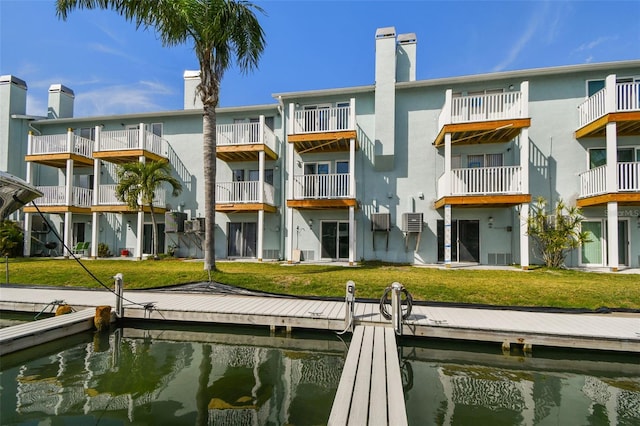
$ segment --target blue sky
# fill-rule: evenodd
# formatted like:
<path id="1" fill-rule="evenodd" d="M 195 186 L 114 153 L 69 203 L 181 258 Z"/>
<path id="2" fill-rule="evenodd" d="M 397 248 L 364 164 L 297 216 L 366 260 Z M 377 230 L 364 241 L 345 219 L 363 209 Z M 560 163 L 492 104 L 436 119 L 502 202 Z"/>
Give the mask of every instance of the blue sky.
<path id="1" fill-rule="evenodd" d="M 265 9 L 266 15 L 258 15 L 266 34 L 267 45 L 257 70 L 245 76 L 233 68 L 228 71 L 222 83 L 220 106 L 234 106 L 273 103 L 272 93 L 366 85 L 374 83 L 374 39 L 376 28 L 394 25 L 398 34 L 414 32 L 417 36 L 417 76 L 418 80 L 531 68 L 636 59 L 640 59 L 640 1 L 305 1 L 253 1 Z M 76 93 L 75 116 L 84 116 L 183 109 L 183 70 L 199 68 L 191 46 L 165 48 L 152 31 L 135 30 L 135 26 L 110 11 L 74 11 L 66 22 L 55 17 L 54 0 L 0 0 L 0 74 L 12 74 L 26 81 L 28 86 L 28 114 L 45 115 L 48 86 L 61 82 Z"/>

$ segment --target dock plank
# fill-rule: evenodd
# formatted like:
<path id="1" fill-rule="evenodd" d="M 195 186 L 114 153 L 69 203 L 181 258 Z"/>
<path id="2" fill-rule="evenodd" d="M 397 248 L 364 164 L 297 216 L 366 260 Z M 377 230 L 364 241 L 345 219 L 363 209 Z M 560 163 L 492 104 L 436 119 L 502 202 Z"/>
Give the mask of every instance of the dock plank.
<path id="1" fill-rule="evenodd" d="M 355 383 L 358 366 L 358 361 L 364 335 L 364 327 L 356 327 L 350 345 L 350 349 L 347 354 L 342 373 L 328 422 L 329 426 L 337 426 L 346 425 L 349 417 L 349 412 L 351 404 L 351 397 Z"/>
<path id="2" fill-rule="evenodd" d="M 373 362 L 372 367 L 371 389 L 369 405 L 369 419 L 368 424 L 371 426 L 386 426 L 388 423 L 387 411 L 388 397 L 387 393 L 386 362 L 385 352 L 386 348 L 385 343 L 385 332 L 383 327 L 375 327 L 374 332 Z"/>
<path id="3" fill-rule="evenodd" d="M 373 347 L 374 327 L 365 327 L 357 370 L 355 383 L 353 391 L 351 406 L 348 423 L 350 425 L 367 425 L 369 407 L 369 398 L 371 386 L 371 371 L 373 351 Z"/>
<path id="4" fill-rule="evenodd" d="M 391 328 L 384 328 L 385 333 L 386 357 L 387 376 L 386 374 L 387 384 L 388 400 L 390 424 L 400 426 L 408 425 L 401 375 L 399 360 L 397 353 L 397 347 L 395 341 L 395 331 Z"/>

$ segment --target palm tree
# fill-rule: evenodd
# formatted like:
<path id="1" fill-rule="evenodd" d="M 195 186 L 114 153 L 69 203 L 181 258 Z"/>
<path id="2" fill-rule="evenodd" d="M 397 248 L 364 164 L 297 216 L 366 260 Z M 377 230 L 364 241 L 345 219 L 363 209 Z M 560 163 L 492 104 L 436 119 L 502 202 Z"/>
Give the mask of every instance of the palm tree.
<path id="1" fill-rule="evenodd" d="M 158 245 L 157 225 L 155 219 L 154 205 L 155 191 L 159 188 L 166 182 L 172 187 L 172 194 L 174 197 L 179 195 L 182 190 L 182 186 L 179 181 L 170 174 L 171 168 L 167 162 L 161 162 L 151 161 L 146 163 L 140 162 L 125 163 L 118 167 L 117 172 L 117 177 L 119 181 L 116 187 L 116 196 L 119 200 L 125 202 L 131 209 L 140 210 L 145 206 L 149 206 L 152 223 L 152 256 L 157 259 Z M 138 230 L 140 236 L 143 230 Z"/>
<path id="2" fill-rule="evenodd" d="M 57 15 L 65 20 L 69 12 L 77 8 L 96 9 L 111 9 L 124 16 L 127 20 L 134 21 L 138 27 L 155 29 L 165 46 L 171 46 L 192 43 L 200 66 L 201 81 L 197 88 L 203 107 L 203 130 L 205 226 L 204 269 L 210 272 L 215 269 L 215 243 L 214 239 L 215 221 L 216 125 L 216 113 L 215 109 L 218 105 L 220 85 L 225 72 L 231 65 L 234 60 L 240 70 L 245 73 L 257 67 L 258 61 L 265 45 L 264 33 L 254 12 L 265 12 L 261 8 L 243 0 L 57 0 Z"/>

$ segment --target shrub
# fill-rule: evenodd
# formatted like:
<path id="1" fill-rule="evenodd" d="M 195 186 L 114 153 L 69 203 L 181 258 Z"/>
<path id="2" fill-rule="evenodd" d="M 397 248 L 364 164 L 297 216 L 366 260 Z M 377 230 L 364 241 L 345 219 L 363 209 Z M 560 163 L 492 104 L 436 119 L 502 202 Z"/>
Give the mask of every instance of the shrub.
<path id="1" fill-rule="evenodd" d="M 21 256 L 23 251 L 23 230 L 19 223 L 7 219 L 0 222 L 0 255 L 5 256 L 14 257 Z"/>
<path id="2" fill-rule="evenodd" d="M 108 244 L 103 243 L 99 243 L 98 246 L 98 257 L 110 257 L 111 255 Z"/>

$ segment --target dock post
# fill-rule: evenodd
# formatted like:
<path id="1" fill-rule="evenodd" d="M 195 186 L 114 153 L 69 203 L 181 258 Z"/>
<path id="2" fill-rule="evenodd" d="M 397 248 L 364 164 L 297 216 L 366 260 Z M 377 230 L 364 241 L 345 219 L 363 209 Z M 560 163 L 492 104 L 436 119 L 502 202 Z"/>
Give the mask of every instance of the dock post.
<path id="1" fill-rule="evenodd" d="M 355 284 L 352 280 L 348 280 L 346 284 L 345 303 L 345 331 L 349 331 L 353 332 L 354 324 L 355 298 Z"/>
<path id="2" fill-rule="evenodd" d="M 119 318 L 123 318 L 124 314 L 123 305 L 123 273 L 118 273 L 113 277 L 114 279 L 116 298 L 116 314 Z"/>
<path id="3" fill-rule="evenodd" d="M 402 304 L 401 295 L 404 288 L 403 285 L 395 281 L 392 285 L 392 319 L 393 327 L 395 331 L 396 335 L 402 336 L 402 319 L 403 321 Z"/>

